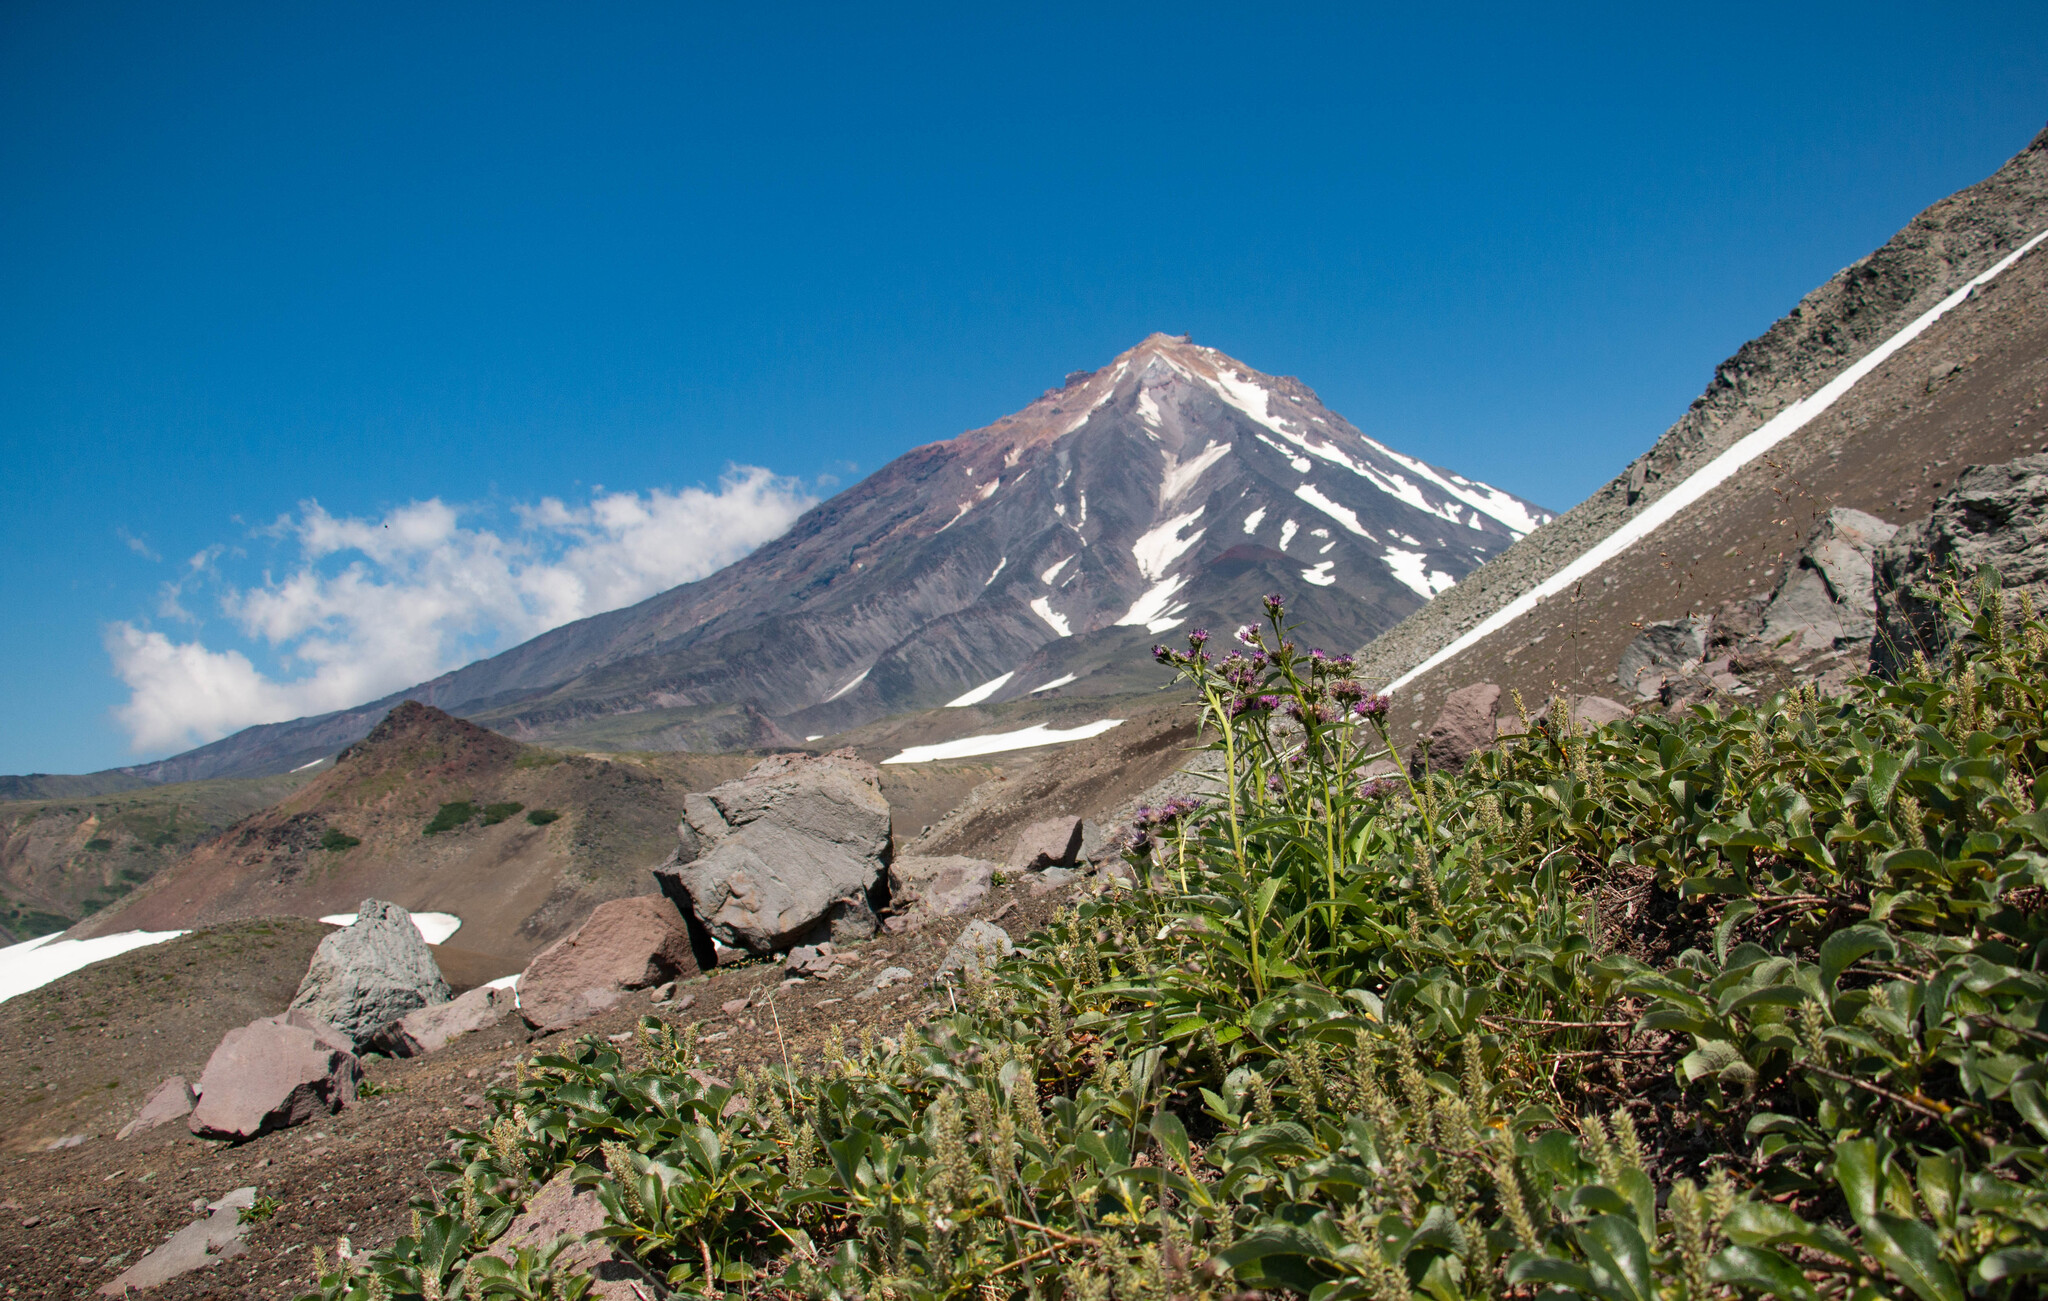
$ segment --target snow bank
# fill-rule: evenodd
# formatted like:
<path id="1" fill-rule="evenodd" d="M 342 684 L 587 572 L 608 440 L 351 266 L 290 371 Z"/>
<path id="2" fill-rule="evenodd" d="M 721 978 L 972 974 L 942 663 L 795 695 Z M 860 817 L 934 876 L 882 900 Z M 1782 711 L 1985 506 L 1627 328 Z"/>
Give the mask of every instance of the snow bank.
<path id="1" fill-rule="evenodd" d="M 987 699 L 1007 684 L 1014 675 L 1013 670 L 980 685 L 946 704 L 947 708 L 965 707 L 977 704 Z"/>
<path id="2" fill-rule="evenodd" d="M 447 941 L 462 925 L 461 919 L 453 914 L 434 912 L 415 912 L 410 915 L 416 927 L 427 944 L 438 945 Z M 343 926 L 353 925 L 357 919 L 357 913 L 342 913 L 319 917 L 319 921 L 330 925 Z"/>
<path id="3" fill-rule="evenodd" d="M 1076 680 L 1077 674 L 1069 673 L 1030 690 L 1029 694 L 1036 694 L 1063 686 Z"/>
<path id="4" fill-rule="evenodd" d="M 1395 680 L 1387 689 L 1390 694 L 1534 609 L 1545 598 L 1561 593 L 1690 507 L 1750 463 L 1826 411 L 1859 382 L 1984 284 L 1995 278 L 2048 237 L 2045 229 L 1897 332 L 1806 399 L 1797 401 L 1725 450 L 1572 561 Z"/>
<path id="5" fill-rule="evenodd" d="M 916 763 L 970 757 L 1082 740 L 1099 735 L 1121 724 L 1122 719 L 1104 719 L 1065 730 L 1050 728 L 1042 724 L 1011 732 L 991 734 L 922 746 L 911 747 L 882 762 L 886 764 Z"/>
<path id="6" fill-rule="evenodd" d="M 65 940 L 60 932 L 0 949 L 0 1003 L 38 988 L 86 966 L 138 948 L 161 943 L 188 933 L 185 929 L 159 932 L 133 931 L 85 940 Z"/>

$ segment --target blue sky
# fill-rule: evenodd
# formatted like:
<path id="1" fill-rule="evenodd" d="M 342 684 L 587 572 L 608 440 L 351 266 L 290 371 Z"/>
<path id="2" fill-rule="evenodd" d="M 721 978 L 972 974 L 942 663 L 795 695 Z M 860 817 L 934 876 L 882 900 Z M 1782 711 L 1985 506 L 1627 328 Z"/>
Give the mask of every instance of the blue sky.
<path id="1" fill-rule="evenodd" d="M 700 574 L 770 535 L 805 505 L 910 448 L 987 422 L 1156 330 L 1185 331 L 1262 369 L 1299 376 L 1371 434 L 1556 508 L 1573 504 L 1659 434 L 1732 350 L 1932 201 L 1991 172 L 2048 120 L 2048 10 L 2038 5 L 1662 7 L 1575 11 L 1249 6 L 942 8 L 587 6 L 111 6 L 20 2 L 0 12 L 0 529 L 0 772 L 88 770 L 167 753 L 258 717 L 374 695 L 567 618 Z"/>

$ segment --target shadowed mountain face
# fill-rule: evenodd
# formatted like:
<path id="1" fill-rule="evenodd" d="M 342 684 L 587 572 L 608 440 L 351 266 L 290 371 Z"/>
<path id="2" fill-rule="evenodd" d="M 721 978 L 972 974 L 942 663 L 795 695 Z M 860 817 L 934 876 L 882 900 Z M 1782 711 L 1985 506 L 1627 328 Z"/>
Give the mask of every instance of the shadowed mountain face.
<path id="1" fill-rule="evenodd" d="M 1019 413 L 954 439 L 914 450 L 804 516 L 786 535 L 719 573 L 631 607 L 560 627 L 510 651 L 353 711 L 252 729 L 174 759 L 125 771 L 152 782 L 280 771 L 339 750 L 404 698 L 436 705 L 516 737 L 665 749 L 775 745 L 961 699 L 1011 701 L 1061 683 L 1070 692 L 1107 694 L 1139 687 L 1143 647 L 1172 630 L 1242 621 L 1264 591 L 1287 593 L 1308 638 L 1333 646 L 1360 645 L 1551 517 L 1525 501 L 1396 452 L 1363 435 L 1296 380 L 1266 376 L 1212 349 L 1156 334 L 1097 372 L 1079 372 Z"/>

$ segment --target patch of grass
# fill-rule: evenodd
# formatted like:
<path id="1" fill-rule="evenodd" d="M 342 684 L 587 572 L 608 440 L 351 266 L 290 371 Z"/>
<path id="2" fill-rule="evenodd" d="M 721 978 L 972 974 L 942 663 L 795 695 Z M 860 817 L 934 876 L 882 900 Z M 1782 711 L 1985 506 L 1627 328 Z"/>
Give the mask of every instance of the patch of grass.
<path id="1" fill-rule="evenodd" d="M 332 852 L 342 852 L 361 844 L 360 839 L 333 828 L 328 828 L 318 844 L 321 849 Z"/>
<path id="2" fill-rule="evenodd" d="M 516 802 L 493 803 L 484 807 L 480 819 L 481 823 L 486 826 L 495 825 L 526 809 L 523 803 Z"/>
<path id="3" fill-rule="evenodd" d="M 549 809 L 535 809 L 527 813 L 527 821 L 533 826 L 546 826 L 559 819 L 561 815 L 558 811 Z"/>
<path id="4" fill-rule="evenodd" d="M 84 847 L 86 851 L 97 852 L 103 852 L 113 847 L 113 840 L 102 837 L 96 837 L 87 841 Z"/>
<path id="5" fill-rule="evenodd" d="M 431 836 L 455 829 L 467 823 L 476 816 L 478 809 L 473 803 L 465 800 L 442 804 L 435 816 L 423 829 L 423 834 Z"/>
<path id="6" fill-rule="evenodd" d="M 251 1206 L 240 1210 L 237 1217 L 239 1224 L 260 1223 L 269 1220 L 283 1205 L 278 1199 L 265 1195 L 259 1195 Z"/>

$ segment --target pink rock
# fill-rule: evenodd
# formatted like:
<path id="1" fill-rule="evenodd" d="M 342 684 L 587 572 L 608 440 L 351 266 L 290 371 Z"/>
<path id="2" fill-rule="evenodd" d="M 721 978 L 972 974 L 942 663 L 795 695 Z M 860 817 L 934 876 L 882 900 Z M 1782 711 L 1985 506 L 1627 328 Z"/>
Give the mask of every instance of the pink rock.
<path id="1" fill-rule="evenodd" d="M 592 1240 L 589 1236 L 606 1224 L 604 1209 L 592 1190 L 577 1190 L 566 1170 L 542 1185 L 488 1253 L 510 1261 L 516 1248 L 527 1247 L 541 1252 L 565 1234 L 571 1241 L 554 1261 L 556 1270 L 587 1274 L 593 1281 L 587 1296 L 597 1301 L 649 1301 L 665 1294 L 637 1263 L 602 1239 Z"/>
<path id="2" fill-rule="evenodd" d="M 228 1032 L 211 1055 L 201 1077 L 198 1103 L 188 1119 L 189 1130 L 202 1137 L 244 1140 L 264 1132 L 293 1126 L 324 1112 L 336 1112 L 351 1101 L 362 1070 L 354 1053 L 337 1047 L 314 1030 L 266 1017 Z"/>
<path id="3" fill-rule="evenodd" d="M 412 1057 L 438 1051 L 459 1035 L 493 1026 L 512 1008 L 515 1001 L 513 990 L 482 985 L 449 1002 L 423 1007 L 405 1015 L 373 1036 L 370 1047 L 395 1057 Z"/>
<path id="4" fill-rule="evenodd" d="M 1496 736 L 1496 716 L 1501 690 L 1496 684 L 1482 682 L 1461 688 L 1448 694 L 1437 718 L 1424 735 L 1428 741 L 1428 760 L 1431 768 L 1443 771 L 1460 771 L 1472 757 L 1493 743 Z"/>
<path id="5" fill-rule="evenodd" d="M 190 1114 L 194 1107 L 195 1096 L 184 1076 L 174 1075 L 164 1080 L 148 1095 L 136 1117 L 118 1131 L 116 1140 L 124 1140 L 137 1133 L 143 1132 Z"/>
<path id="6" fill-rule="evenodd" d="M 1081 817 L 1060 817 L 1031 824 L 1020 833 L 1013 849 L 1010 861 L 1012 867 L 1023 870 L 1036 870 L 1053 866 L 1072 866 L 1077 862 L 1084 831 Z"/>
<path id="7" fill-rule="evenodd" d="M 528 1025 L 543 1032 L 570 1027 L 614 1007 L 625 990 L 645 988 L 698 971 L 680 912 L 666 898 L 657 895 L 615 899 L 599 905 L 576 932 L 555 943 L 532 960 L 518 984 L 521 1013 Z"/>

